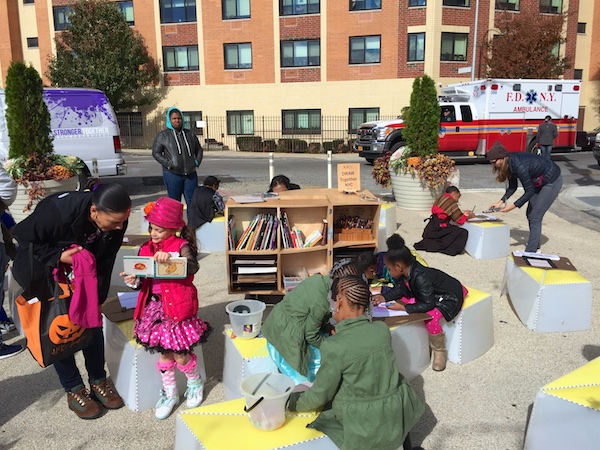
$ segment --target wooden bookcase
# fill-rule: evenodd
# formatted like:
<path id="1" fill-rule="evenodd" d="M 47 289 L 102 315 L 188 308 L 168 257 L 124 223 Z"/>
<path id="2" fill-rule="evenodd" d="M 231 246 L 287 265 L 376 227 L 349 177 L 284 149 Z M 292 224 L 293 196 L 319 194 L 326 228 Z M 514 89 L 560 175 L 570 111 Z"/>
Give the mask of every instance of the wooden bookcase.
<path id="1" fill-rule="evenodd" d="M 256 203 L 237 203 L 231 199 L 227 201 L 225 212 L 227 224 L 233 216 L 235 237 L 234 246 L 257 214 L 271 215 L 279 219 L 285 214 L 290 226 L 298 229 L 305 238 L 314 231 L 323 229 L 323 221 L 327 220 L 327 241 L 324 245 L 320 242 L 311 247 L 285 248 L 282 235 L 281 227 L 277 225 L 274 248 L 263 250 L 232 250 L 229 245 L 229 226 L 227 227 L 228 239 L 226 254 L 229 293 L 239 293 L 261 295 L 278 295 L 285 293 L 284 277 L 297 277 L 303 274 L 325 273 L 329 271 L 334 261 L 342 257 L 354 256 L 360 252 L 370 249 L 376 250 L 379 221 L 380 203 L 362 198 L 373 198 L 372 194 L 365 190 L 358 194 L 345 194 L 333 189 L 306 189 L 282 192 L 278 198 Z M 353 233 L 340 228 L 341 224 L 363 226 Z M 261 273 L 254 273 L 252 267 L 261 267 L 256 271 Z"/>

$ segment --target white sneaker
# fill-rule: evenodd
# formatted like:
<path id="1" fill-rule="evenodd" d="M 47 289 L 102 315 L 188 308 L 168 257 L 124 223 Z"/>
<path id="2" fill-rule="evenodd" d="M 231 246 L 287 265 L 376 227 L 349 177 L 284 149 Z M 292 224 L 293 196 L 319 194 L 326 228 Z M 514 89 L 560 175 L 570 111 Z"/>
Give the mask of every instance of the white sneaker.
<path id="1" fill-rule="evenodd" d="M 187 389 L 184 395 L 187 398 L 186 403 L 186 408 L 196 408 L 202 403 L 203 399 L 203 383 L 200 378 L 194 381 L 187 380 Z"/>
<path id="2" fill-rule="evenodd" d="M 160 393 L 160 398 L 156 404 L 155 417 L 161 420 L 166 419 L 171 414 L 173 410 L 180 402 L 179 394 L 177 389 L 161 390 Z"/>

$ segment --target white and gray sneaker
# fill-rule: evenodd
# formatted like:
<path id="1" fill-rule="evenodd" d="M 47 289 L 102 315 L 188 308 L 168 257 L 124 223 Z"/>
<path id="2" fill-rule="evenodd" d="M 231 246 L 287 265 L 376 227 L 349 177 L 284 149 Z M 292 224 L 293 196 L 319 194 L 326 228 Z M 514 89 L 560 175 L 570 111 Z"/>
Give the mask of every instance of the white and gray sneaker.
<path id="1" fill-rule="evenodd" d="M 187 380 L 187 389 L 184 395 L 186 398 L 186 408 L 195 408 L 199 406 L 202 402 L 203 398 L 203 384 L 202 379 L 198 379 L 193 381 Z"/>
<path id="2" fill-rule="evenodd" d="M 173 410 L 180 402 L 179 393 L 176 387 L 175 389 L 160 390 L 160 397 L 156 405 L 155 416 L 156 418 L 161 420 L 165 419 L 170 416 Z"/>
<path id="3" fill-rule="evenodd" d="M 12 331 L 16 330 L 16 328 L 14 324 L 11 320 L 7 321 L 4 321 L 0 322 L 0 330 L 2 334 L 5 334 Z"/>

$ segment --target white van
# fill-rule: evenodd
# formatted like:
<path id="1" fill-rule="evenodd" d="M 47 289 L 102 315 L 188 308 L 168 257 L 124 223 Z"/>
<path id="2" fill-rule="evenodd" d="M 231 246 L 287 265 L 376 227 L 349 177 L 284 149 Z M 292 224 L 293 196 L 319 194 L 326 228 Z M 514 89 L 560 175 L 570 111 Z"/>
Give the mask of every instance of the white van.
<path id="1" fill-rule="evenodd" d="M 82 159 L 86 165 L 83 175 L 85 177 L 93 176 L 126 175 L 127 167 L 122 157 L 119 129 L 116 116 L 111 105 L 104 93 L 94 89 L 72 88 L 44 88 L 44 100 L 48 108 L 51 118 L 51 127 L 54 138 L 53 143 L 55 152 L 62 155 L 73 155 Z M 5 116 L 6 107 L 4 90 L 0 89 L 0 161 L 4 162 L 8 157 L 9 147 L 9 139 Z"/>

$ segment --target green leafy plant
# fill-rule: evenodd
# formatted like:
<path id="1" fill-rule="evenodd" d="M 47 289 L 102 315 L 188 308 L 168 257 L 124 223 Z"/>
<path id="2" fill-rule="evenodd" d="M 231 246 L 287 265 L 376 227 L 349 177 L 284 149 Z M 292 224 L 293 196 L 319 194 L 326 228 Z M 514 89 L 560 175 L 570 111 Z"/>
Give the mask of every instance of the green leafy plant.
<path id="1" fill-rule="evenodd" d="M 4 167 L 8 174 L 18 183 L 26 187 L 29 201 L 24 211 L 30 210 L 34 202 L 45 196 L 47 192 L 43 182 L 47 180 L 62 180 L 78 175 L 82 171 L 84 164 L 79 158 L 72 156 L 64 156 L 54 153 L 50 123 L 50 115 L 43 99 L 43 87 L 41 79 L 37 71 L 32 67 L 20 62 L 12 62 L 7 72 L 5 95 L 7 108 L 6 113 L 6 119 L 10 143 L 9 150 L 9 159 L 5 162 Z"/>

